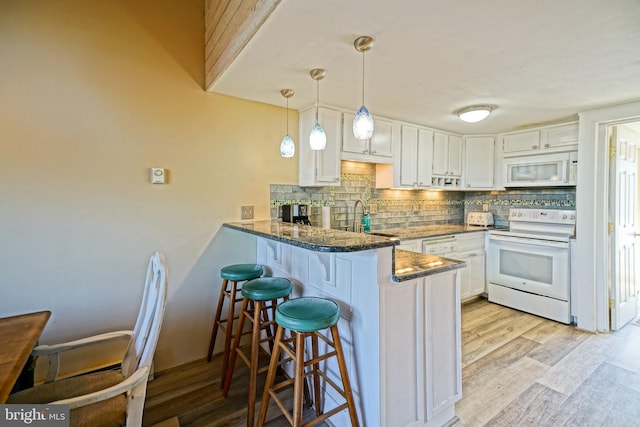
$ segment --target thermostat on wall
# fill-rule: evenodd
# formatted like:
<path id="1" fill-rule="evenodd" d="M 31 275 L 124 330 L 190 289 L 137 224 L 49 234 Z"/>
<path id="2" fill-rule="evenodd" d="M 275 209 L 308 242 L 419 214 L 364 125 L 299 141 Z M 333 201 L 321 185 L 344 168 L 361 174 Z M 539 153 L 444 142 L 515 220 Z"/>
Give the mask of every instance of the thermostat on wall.
<path id="1" fill-rule="evenodd" d="M 164 184 L 165 182 L 165 169 L 163 168 L 151 168 L 151 183 L 154 184 Z"/>

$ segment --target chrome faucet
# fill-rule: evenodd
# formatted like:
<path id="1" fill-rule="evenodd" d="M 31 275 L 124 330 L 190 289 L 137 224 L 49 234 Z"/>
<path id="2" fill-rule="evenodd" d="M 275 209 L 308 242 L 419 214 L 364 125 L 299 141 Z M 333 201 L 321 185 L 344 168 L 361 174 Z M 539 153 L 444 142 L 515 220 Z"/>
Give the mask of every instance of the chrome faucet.
<path id="1" fill-rule="evenodd" d="M 358 204 L 360 204 L 362 208 L 362 215 L 364 216 L 367 212 L 366 208 L 362 199 L 359 199 L 355 202 L 354 207 L 354 214 L 353 231 L 356 232 L 364 232 L 364 229 L 357 220 L 357 208 Z"/>

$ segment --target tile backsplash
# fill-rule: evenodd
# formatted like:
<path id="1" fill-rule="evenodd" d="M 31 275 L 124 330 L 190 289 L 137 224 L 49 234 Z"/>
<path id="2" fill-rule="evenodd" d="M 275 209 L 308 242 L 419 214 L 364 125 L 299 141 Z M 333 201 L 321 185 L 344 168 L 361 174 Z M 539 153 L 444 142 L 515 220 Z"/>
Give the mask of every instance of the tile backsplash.
<path id="1" fill-rule="evenodd" d="M 272 184 L 270 189 L 271 219 L 281 218 L 281 206 L 287 204 L 305 204 L 311 206 L 310 220 L 313 225 L 322 225 L 322 206 L 329 206 L 331 211 L 331 228 L 343 229 L 354 224 L 354 203 L 360 198 L 370 213 L 372 230 L 412 226 L 464 223 L 467 211 L 482 211 L 485 204 L 493 214 L 496 225 L 507 225 L 508 212 L 511 207 L 536 207 L 564 209 L 575 209 L 575 187 L 569 187 L 542 189 L 524 189 L 504 191 L 467 192 L 457 191 L 405 190 L 375 189 L 375 164 L 342 161 L 341 185 L 337 187 L 300 187 L 296 185 Z M 362 213 L 358 210 L 358 220 Z"/>

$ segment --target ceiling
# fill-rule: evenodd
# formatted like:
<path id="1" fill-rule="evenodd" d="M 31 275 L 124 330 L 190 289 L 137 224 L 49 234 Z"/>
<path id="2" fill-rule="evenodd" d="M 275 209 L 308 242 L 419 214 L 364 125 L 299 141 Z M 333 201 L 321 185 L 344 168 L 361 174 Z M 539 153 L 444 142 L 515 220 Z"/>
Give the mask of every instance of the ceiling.
<path id="1" fill-rule="evenodd" d="M 315 105 L 316 85 L 309 75 L 312 68 L 326 68 L 326 77 L 320 83 L 320 103 L 356 111 L 362 103 L 362 55 L 353 48 L 353 40 L 362 34 L 375 38 L 373 48 L 365 54 L 365 104 L 373 114 L 464 134 L 495 133 L 541 124 L 566 121 L 582 111 L 640 99 L 640 0 L 404 0 L 396 2 L 385 0 L 284 0 L 212 87 L 214 92 L 281 106 L 286 104 L 279 91 L 284 88 L 295 89 L 295 94 L 289 101 L 290 108 L 301 109 Z M 477 103 L 498 105 L 498 109 L 485 121 L 474 124 L 462 123 L 452 111 Z"/>

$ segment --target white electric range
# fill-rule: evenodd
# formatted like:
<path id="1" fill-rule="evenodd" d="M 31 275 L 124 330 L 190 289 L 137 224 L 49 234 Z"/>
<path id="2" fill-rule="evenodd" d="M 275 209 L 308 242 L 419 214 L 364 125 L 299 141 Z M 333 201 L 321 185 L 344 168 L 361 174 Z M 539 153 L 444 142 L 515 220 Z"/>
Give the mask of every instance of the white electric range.
<path id="1" fill-rule="evenodd" d="M 487 290 L 489 301 L 517 309 L 567 324 L 571 322 L 570 303 L 570 239 L 574 234 L 576 218 L 575 210 L 568 210 L 516 208 L 509 211 L 509 229 L 501 230 L 490 230 L 488 239 Z"/>

